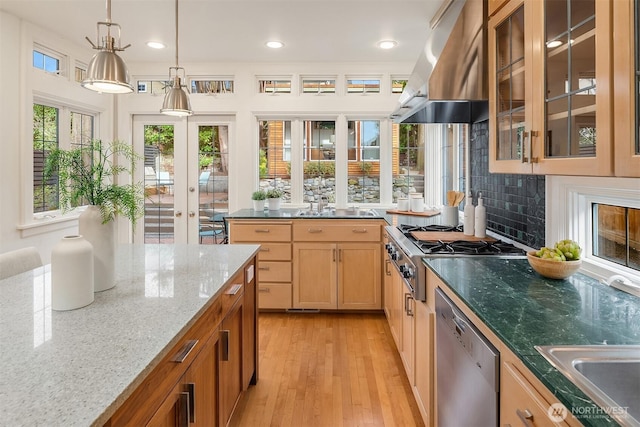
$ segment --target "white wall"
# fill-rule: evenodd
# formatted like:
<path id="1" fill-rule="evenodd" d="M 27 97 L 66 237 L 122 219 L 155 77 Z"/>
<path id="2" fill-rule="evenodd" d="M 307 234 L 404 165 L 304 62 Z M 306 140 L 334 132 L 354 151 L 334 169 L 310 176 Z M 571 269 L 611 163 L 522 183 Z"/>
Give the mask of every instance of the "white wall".
<path id="1" fill-rule="evenodd" d="M 143 94 L 103 95 L 86 90 L 68 78 L 76 60 L 88 63 L 93 51 L 82 41 L 65 40 L 0 11 L 0 146 L 0 252 L 27 246 L 37 246 L 45 263 L 49 261 L 52 246 L 63 236 L 77 232 L 77 214 L 45 220 L 34 220 L 31 214 L 32 175 L 32 103 L 40 97 L 62 105 L 70 103 L 99 113 L 97 137 L 104 140 L 119 139 L 132 142 L 132 118 L 134 114 L 158 114 L 163 97 Z M 190 95 L 194 114 L 235 116 L 234 140 L 230 142 L 230 211 L 251 206 L 250 195 L 257 184 L 258 143 L 257 119 L 283 117 L 341 118 L 362 117 L 383 119 L 383 140 L 390 142 L 391 127 L 386 119 L 397 103 L 398 95 L 390 92 L 390 77 L 408 77 L 414 63 L 309 63 L 287 64 L 257 63 L 217 63 L 213 57 L 211 63 L 182 64 L 188 76 L 233 77 L 236 93 L 230 95 L 210 96 L 199 94 Z M 344 88 L 345 76 L 380 77 L 382 86 L 382 94 L 348 95 L 342 93 L 321 96 L 296 94 L 299 80 L 302 76 L 335 77 L 338 88 Z M 68 56 L 67 76 L 49 75 L 32 67 L 31 52 L 35 41 Z M 125 52 L 121 55 L 127 63 L 134 82 L 139 79 L 167 79 L 169 58 L 158 64 L 140 63 L 130 60 Z M 290 77 L 293 81 L 292 94 L 273 95 L 257 94 L 257 76 Z M 125 242 L 131 235 L 121 221 L 119 225 L 119 239 Z"/>

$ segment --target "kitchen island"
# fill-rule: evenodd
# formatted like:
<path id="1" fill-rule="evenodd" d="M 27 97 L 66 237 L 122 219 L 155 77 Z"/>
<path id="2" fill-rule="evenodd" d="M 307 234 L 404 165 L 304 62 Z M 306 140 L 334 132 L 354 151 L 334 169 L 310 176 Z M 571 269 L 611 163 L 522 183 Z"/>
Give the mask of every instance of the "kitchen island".
<path id="1" fill-rule="evenodd" d="M 448 295 L 462 303 L 467 315 L 477 319 L 490 335 L 494 335 L 506 353 L 512 353 L 584 426 L 606 426 L 619 425 L 604 410 L 599 408 L 585 394 L 548 362 L 534 347 L 546 345 L 640 345 L 640 298 L 609 287 L 588 276 L 578 273 L 564 280 L 550 280 L 542 277 L 532 270 L 526 259 L 504 259 L 488 257 L 469 257 L 465 258 L 425 258 L 424 263 L 437 277 L 437 286 L 441 286 Z"/>
<path id="2" fill-rule="evenodd" d="M 216 305 L 233 279 L 242 279 L 247 271 L 253 272 L 254 259 L 259 247 L 255 245 L 124 245 L 118 247 L 116 263 L 116 287 L 95 294 L 95 301 L 89 306 L 73 311 L 59 312 L 51 310 L 50 266 L 46 266 L 0 281 L 0 405 L 0 424 L 15 426 L 73 426 L 104 425 L 150 375 L 159 364 L 172 355 L 174 348 L 204 315 Z M 257 356 L 253 374 L 257 376 Z M 211 324 L 209 330 L 218 326 Z"/>

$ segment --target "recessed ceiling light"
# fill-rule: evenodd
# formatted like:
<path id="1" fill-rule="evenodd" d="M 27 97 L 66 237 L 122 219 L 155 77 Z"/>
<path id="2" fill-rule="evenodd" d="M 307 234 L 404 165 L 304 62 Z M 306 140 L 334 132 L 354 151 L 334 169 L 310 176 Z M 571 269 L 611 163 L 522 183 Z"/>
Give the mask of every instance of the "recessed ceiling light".
<path id="1" fill-rule="evenodd" d="M 270 48 L 277 49 L 282 48 L 284 45 L 284 43 L 279 41 L 270 41 L 266 43 L 266 46 Z"/>
<path id="2" fill-rule="evenodd" d="M 162 49 L 166 48 L 166 45 L 163 43 L 156 41 L 149 41 L 145 44 L 149 47 L 155 49 Z"/>
<path id="3" fill-rule="evenodd" d="M 562 41 L 558 40 L 552 40 L 554 41 L 547 42 L 546 46 L 549 48 L 554 48 L 559 46 L 562 45 Z"/>
<path id="4" fill-rule="evenodd" d="M 377 46 L 382 49 L 391 49 L 397 46 L 398 44 L 396 41 L 392 40 L 384 40 L 379 42 L 378 42 Z"/>

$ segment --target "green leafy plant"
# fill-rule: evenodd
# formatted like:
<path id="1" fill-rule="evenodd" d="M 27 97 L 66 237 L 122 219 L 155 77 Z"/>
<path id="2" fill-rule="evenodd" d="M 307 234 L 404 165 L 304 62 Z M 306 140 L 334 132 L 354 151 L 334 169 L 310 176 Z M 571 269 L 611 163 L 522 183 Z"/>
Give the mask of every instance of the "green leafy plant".
<path id="1" fill-rule="evenodd" d="M 257 190 L 252 193 L 252 200 L 264 200 L 267 198 L 267 194 L 265 191 L 261 190 Z"/>
<path id="2" fill-rule="evenodd" d="M 120 174 L 132 176 L 135 170 L 135 162 L 141 159 L 132 146 L 120 141 L 104 144 L 99 140 L 94 140 L 87 144 L 67 150 L 57 148 L 50 151 L 47 156 L 44 172 L 45 180 L 57 175 L 59 182 L 60 209 L 64 212 L 68 211 L 79 205 L 87 204 L 98 206 L 101 212 L 103 224 L 113 220 L 116 215 L 122 215 L 130 220 L 134 226 L 137 219 L 143 216 L 144 212 L 142 182 L 120 185 L 113 183 L 114 178 Z M 125 160 L 122 164 L 114 163 L 117 158 Z"/>
<path id="3" fill-rule="evenodd" d="M 275 188 L 270 188 L 266 193 L 266 197 L 269 198 L 278 198 L 282 197 L 284 193 L 283 192 L 282 190 Z"/>

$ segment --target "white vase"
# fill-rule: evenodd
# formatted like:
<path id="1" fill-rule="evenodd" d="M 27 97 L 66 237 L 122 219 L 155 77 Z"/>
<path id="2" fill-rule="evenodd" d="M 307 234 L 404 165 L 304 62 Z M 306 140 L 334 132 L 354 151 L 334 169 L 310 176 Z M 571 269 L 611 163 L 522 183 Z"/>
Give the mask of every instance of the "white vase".
<path id="1" fill-rule="evenodd" d="M 253 210 L 258 211 L 263 211 L 265 206 L 265 200 L 253 200 Z"/>
<path id="2" fill-rule="evenodd" d="M 94 262 L 94 282 L 95 292 L 103 291 L 111 288 L 115 286 L 115 225 L 113 220 L 105 224 L 102 223 L 102 215 L 98 206 L 89 205 L 86 209 L 79 217 L 79 233 L 93 246 Z"/>
<path id="3" fill-rule="evenodd" d="M 53 248 L 51 255 L 51 286 L 52 310 L 63 311 L 77 309 L 91 304 L 94 300 L 94 262 L 92 245 L 81 235 L 64 236 Z"/>
<path id="4" fill-rule="evenodd" d="M 280 208 L 280 203 L 281 199 L 279 198 L 269 198 L 268 201 L 268 210 L 279 210 Z"/>

